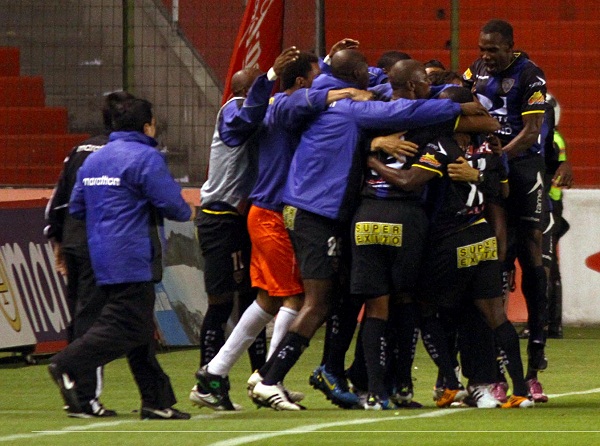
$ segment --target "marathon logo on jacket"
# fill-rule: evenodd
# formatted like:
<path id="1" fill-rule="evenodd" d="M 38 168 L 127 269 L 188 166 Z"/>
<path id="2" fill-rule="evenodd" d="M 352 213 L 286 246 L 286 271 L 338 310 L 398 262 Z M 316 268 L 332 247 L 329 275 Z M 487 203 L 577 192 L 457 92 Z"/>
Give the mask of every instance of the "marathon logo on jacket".
<path id="1" fill-rule="evenodd" d="M 106 175 L 99 177 L 89 177 L 83 178 L 82 182 L 84 186 L 120 186 L 121 179 L 117 177 L 109 177 Z"/>
<path id="2" fill-rule="evenodd" d="M 101 145 L 85 144 L 87 145 L 82 145 L 77 147 L 76 152 L 95 152 L 105 146 Z"/>
<path id="3" fill-rule="evenodd" d="M 403 224 L 397 224 L 377 222 L 358 222 L 355 226 L 355 241 L 356 245 L 384 245 L 398 247 L 402 246 Z"/>
<path id="4" fill-rule="evenodd" d="M 460 247 L 457 248 L 457 268 L 466 268 L 478 265 L 480 262 L 498 259 L 497 248 L 497 242 L 495 237 L 491 237 L 480 242 Z"/>

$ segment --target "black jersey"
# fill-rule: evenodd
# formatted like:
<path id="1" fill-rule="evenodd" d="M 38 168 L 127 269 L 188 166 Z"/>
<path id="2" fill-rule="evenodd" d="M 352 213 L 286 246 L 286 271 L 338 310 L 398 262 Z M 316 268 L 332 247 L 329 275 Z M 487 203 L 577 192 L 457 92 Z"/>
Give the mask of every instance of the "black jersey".
<path id="1" fill-rule="evenodd" d="M 432 240 L 440 238 L 444 236 L 461 230 L 471 225 L 481 219 L 484 205 L 484 195 L 476 183 L 455 181 L 451 180 L 447 173 L 447 165 L 454 162 L 460 157 L 466 157 L 466 154 L 452 137 L 441 137 L 426 145 L 425 151 L 412 166 L 416 168 L 420 168 L 436 173 L 437 177 L 428 182 L 426 208 L 430 221 L 430 236 Z M 471 166 L 476 167 L 481 163 L 485 169 L 486 159 L 478 156 L 467 160 Z"/>
<path id="2" fill-rule="evenodd" d="M 491 115 L 499 121 L 502 127 L 497 133 L 504 146 L 521 132 L 524 126 L 522 116 L 527 114 L 538 113 L 544 113 L 546 109 L 545 97 L 546 91 L 546 82 L 544 73 L 540 68 L 522 54 L 517 52 L 514 59 L 508 67 L 502 72 L 492 75 L 488 72 L 481 58 L 474 62 L 463 74 L 464 81 L 471 86 L 478 99 L 488 110 Z M 538 140 L 522 155 L 543 153 L 543 144 Z"/>
<path id="3" fill-rule="evenodd" d="M 471 166 L 476 168 L 481 171 L 484 171 L 484 181 L 477 186 L 484 195 L 485 201 L 496 201 L 502 198 L 502 193 L 501 184 L 508 184 L 508 173 L 502 158 L 491 150 L 488 142 L 484 140 L 481 144 L 476 144 L 468 147 L 465 156 Z"/>
<path id="4" fill-rule="evenodd" d="M 452 134 L 456 120 L 452 120 L 444 123 L 415 129 L 408 132 L 402 138 L 412 142 L 419 146 L 419 152 L 416 156 L 399 160 L 381 151 L 376 155 L 381 162 L 391 168 L 400 169 L 409 169 L 419 156 L 425 149 L 428 143 L 435 139 Z M 367 169 L 365 173 L 365 179 L 362 191 L 362 195 L 369 198 L 395 200 L 399 199 L 406 200 L 422 200 L 422 191 L 406 191 L 387 182 L 375 171 L 371 169 Z M 372 138 L 368 138 L 369 146 Z"/>
<path id="5" fill-rule="evenodd" d="M 63 247 L 72 247 L 87 246 L 87 238 L 85 222 L 73 218 L 68 211 L 70 196 L 75 184 L 78 170 L 89 155 L 103 147 L 108 141 L 108 135 L 102 134 L 89 138 L 74 148 L 65 159 L 57 185 L 46 208 L 46 217 L 47 225 L 44 231 L 47 238 L 53 238 L 62 243 Z"/>

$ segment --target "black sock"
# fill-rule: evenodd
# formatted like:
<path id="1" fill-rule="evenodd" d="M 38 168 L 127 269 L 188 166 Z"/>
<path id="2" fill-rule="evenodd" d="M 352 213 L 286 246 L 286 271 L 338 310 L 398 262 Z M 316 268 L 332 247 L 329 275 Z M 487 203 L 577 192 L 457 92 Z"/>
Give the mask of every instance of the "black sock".
<path id="1" fill-rule="evenodd" d="M 368 376 L 368 391 L 384 399 L 388 398 L 384 380 L 386 369 L 387 348 L 385 334 L 387 321 L 375 318 L 366 318 L 364 322 L 364 329 L 362 337 L 363 348 Z"/>
<path id="2" fill-rule="evenodd" d="M 209 363 L 214 357 L 223 345 L 225 341 L 224 326 L 231 314 L 233 307 L 233 302 L 216 305 L 209 305 L 203 321 L 200 337 L 201 346 L 200 357 L 200 365 L 201 367 Z"/>
<path id="3" fill-rule="evenodd" d="M 505 366 L 512 381 L 513 385 L 513 395 L 526 396 L 528 393 L 528 388 L 525 382 L 518 335 L 514 327 L 508 320 L 493 330 L 496 337 L 497 343 L 505 353 L 506 357 Z"/>
<path id="4" fill-rule="evenodd" d="M 283 381 L 289 370 L 293 367 L 300 357 L 305 348 L 309 346 L 309 339 L 294 332 L 288 332 L 286 336 L 282 339 L 277 349 L 261 370 L 261 375 L 264 377 L 263 382 L 267 385 L 273 385 Z M 263 369 L 266 373 L 263 374 Z"/>
<path id="5" fill-rule="evenodd" d="M 368 380 L 362 339 L 362 335 L 364 328 L 364 323 L 361 323 L 357 336 L 357 338 L 355 346 L 354 359 L 350 367 L 348 368 L 347 375 L 353 386 L 358 390 L 367 391 L 368 387 Z"/>
<path id="6" fill-rule="evenodd" d="M 522 290 L 526 301 L 528 313 L 528 327 L 530 331 L 529 340 L 534 343 L 545 344 L 545 336 L 544 329 L 547 324 L 548 314 L 547 283 L 547 277 L 543 266 L 529 268 L 523 268 L 522 281 Z"/>
<path id="7" fill-rule="evenodd" d="M 418 309 L 416 303 L 405 303 L 394 306 L 393 313 L 393 326 L 395 327 L 396 337 L 397 362 L 396 373 L 396 383 L 399 391 L 401 387 L 412 386 L 412 368 L 419 336 L 418 319 Z"/>
<path id="8" fill-rule="evenodd" d="M 266 329 L 263 329 L 259 334 L 255 340 L 248 349 L 248 353 L 250 361 L 251 370 L 252 372 L 259 369 L 264 365 L 266 361 L 267 345 L 267 340 Z"/>
<path id="9" fill-rule="evenodd" d="M 332 321 L 331 330 L 329 334 L 329 343 L 325 360 L 325 367 L 327 372 L 339 377 L 344 376 L 345 368 L 345 357 L 353 338 L 357 323 L 357 319 L 361 307 L 354 301 L 348 300 L 339 310 L 334 321 Z"/>
<path id="10" fill-rule="evenodd" d="M 497 370 L 496 361 L 496 345 L 493 331 L 484 319 L 480 311 L 473 305 L 464 306 L 461 316 L 461 323 L 458 325 L 459 329 L 459 341 L 463 374 L 472 384 L 488 384 L 496 381 Z"/>
<path id="11" fill-rule="evenodd" d="M 421 325 L 421 329 L 423 342 L 428 353 L 443 375 L 447 388 L 452 389 L 458 389 L 459 385 L 448 350 L 446 339 L 441 325 L 436 315 L 423 318 Z"/>

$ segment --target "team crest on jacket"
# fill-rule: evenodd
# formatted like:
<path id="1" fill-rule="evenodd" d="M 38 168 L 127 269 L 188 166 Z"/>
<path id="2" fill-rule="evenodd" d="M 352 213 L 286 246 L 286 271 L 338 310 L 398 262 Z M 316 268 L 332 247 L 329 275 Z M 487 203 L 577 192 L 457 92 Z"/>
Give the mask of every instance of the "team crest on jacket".
<path id="1" fill-rule="evenodd" d="M 511 90 L 514 85 L 515 81 L 513 78 L 504 78 L 501 83 L 503 92 L 506 94 L 507 93 Z"/>

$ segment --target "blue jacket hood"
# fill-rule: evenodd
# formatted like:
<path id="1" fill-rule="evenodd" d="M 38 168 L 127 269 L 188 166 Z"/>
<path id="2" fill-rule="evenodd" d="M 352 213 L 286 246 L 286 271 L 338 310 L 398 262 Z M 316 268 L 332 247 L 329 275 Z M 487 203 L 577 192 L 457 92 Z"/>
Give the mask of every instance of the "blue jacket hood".
<path id="1" fill-rule="evenodd" d="M 110 133 L 109 137 L 109 141 L 122 140 L 130 142 L 138 142 L 152 147 L 156 147 L 158 145 L 157 141 L 153 138 L 146 135 L 138 131 L 115 131 Z"/>
<path id="2" fill-rule="evenodd" d="M 322 74 L 314 80 L 311 88 L 319 90 L 325 89 L 329 90 L 331 89 L 354 88 L 359 88 L 357 84 L 350 83 L 340 79 L 328 74 Z"/>

